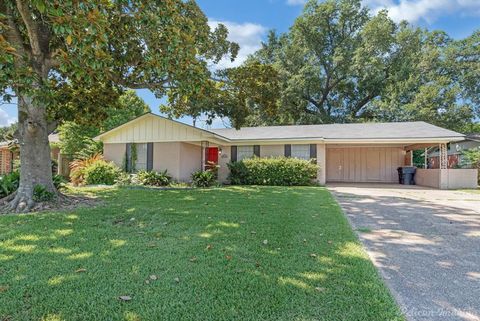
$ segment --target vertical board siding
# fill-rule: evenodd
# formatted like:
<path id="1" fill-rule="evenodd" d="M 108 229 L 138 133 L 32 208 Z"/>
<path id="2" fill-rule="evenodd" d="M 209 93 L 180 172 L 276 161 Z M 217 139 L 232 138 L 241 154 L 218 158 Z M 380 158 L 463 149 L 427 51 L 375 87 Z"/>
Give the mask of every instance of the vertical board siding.
<path id="1" fill-rule="evenodd" d="M 105 135 L 101 140 L 105 143 L 127 143 L 140 142 L 145 143 L 155 141 L 155 142 L 164 141 L 199 141 L 206 140 L 207 137 L 211 137 L 212 136 L 198 129 L 153 115 L 148 115 L 143 118 L 138 119 Z"/>
<path id="2" fill-rule="evenodd" d="M 347 147 L 343 148 L 327 148 L 326 162 L 327 176 L 327 181 L 336 182 L 397 182 L 397 167 L 402 166 L 404 158 L 404 152 L 401 148 L 395 147 Z"/>

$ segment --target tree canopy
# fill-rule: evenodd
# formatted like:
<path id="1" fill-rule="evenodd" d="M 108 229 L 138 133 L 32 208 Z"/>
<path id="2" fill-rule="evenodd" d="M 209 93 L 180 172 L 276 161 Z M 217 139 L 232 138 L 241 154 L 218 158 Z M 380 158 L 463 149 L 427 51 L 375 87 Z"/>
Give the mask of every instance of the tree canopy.
<path id="1" fill-rule="evenodd" d="M 402 121 L 423 120 L 460 131 L 465 129 L 479 117 L 480 95 L 480 33 L 476 32 L 472 36 L 462 40 L 454 40 L 442 31 L 430 31 L 412 26 L 405 22 L 396 23 L 391 20 L 385 10 L 373 14 L 358 0 L 328 0 L 324 1 L 310 0 L 289 31 L 280 35 L 272 31 L 260 50 L 250 57 L 245 66 L 256 64 L 272 68 L 271 77 L 267 81 L 270 87 L 278 88 L 276 95 L 259 99 L 249 106 L 245 120 L 248 125 L 258 125 L 377 121 Z M 253 80 L 257 85 L 263 81 L 252 74 Z M 275 117 L 271 117 L 272 106 L 276 106 Z"/>

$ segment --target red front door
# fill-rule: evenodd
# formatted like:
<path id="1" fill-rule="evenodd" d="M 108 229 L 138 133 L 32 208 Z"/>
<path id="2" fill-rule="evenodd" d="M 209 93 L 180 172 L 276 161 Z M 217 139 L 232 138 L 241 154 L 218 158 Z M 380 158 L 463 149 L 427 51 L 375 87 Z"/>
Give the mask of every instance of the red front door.
<path id="1" fill-rule="evenodd" d="M 207 147 L 205 151 L 205 165 L 217 165 L 218 163 L 218 155 L 219 157 L 218 151 L 218 147 Z"/>

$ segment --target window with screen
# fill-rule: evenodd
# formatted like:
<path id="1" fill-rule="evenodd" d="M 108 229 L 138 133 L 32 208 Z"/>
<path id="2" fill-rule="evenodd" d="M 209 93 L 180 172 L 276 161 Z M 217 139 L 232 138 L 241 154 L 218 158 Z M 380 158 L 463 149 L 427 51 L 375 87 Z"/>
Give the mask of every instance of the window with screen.
<path id="1" fill-rule="evenodd" d="M 237 149 L 237 161 L 240 161 L 247 158 L 252 158 L 254 155 L 254 146 L 238 146 Z"/>
<path id="2" fill-rule="evenodd" d="M 310 158 L 310 145 L 306 144 L 303 144 L 299 145 L 291 145 L 291 157 L 301 159 L 309 160 Z"/>

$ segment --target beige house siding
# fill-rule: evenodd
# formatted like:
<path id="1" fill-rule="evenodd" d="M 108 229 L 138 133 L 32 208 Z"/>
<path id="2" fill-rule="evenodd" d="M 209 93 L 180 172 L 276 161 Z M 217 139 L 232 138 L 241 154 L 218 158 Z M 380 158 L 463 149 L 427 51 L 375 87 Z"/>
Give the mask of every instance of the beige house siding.
<path id="1" fill-rule="evenodd" d="M 477 188 L 477 181 L 478 169 L 416 169 L 415 180 L 417 185 L 430 187 L 444 189 L 475 188 Z"/>
<path id="2" fill-rule="evenodd" d="M 327 180 L 326 171 L 326 145 L 324 144 L 317 144 L 317 163 L 319 166 L 319 170 L 317 176 L 318 183 L 323 185 L 326 184 L 326 178 Z"/>
<path id="3" fill-rule="evenodd" d="M 153 170 L 158 172 L 166 170 L 174 179 L 178 179 L 180 175 L 180 143 L 174 142 L 167 142 L 165 143 L 154 143 L 153 150 Z"/>
<path id="4" fill-rule="evenodd" d="M 331 147 L 327 146 L 326 166 L 327 182 L 380 182 L 391 183 L 398 182 L 398 177 L 397 168 L 404 165 L 405 151 L 399 147 Z"/>
<path id="5" fill-rule="evenodd" d="M 105 160 L 114 162 L 115 164 L 121 168 L 124 164 L 124 160 L 126 155 L 126 144 L 122 143 L 105 143 L 103 149 L 103 153 Z"/>
<path id="6" fill-rule="evenodd" d="M 440 186 L 440 169 L 417 169 L 415 175 L 415 182 L 417 185 L 430 187 L 439 188 Z"/>
<path id="7" fill-rule="evenodd" d="M 201 170 L 202 164 L 201 165 L 202 159 L 202 150 L 200 146 L 186 143 L 180 143 L 180 160 L 179 158 L 180 168 L 178 178 L 178 180 L 186 182 L 191 180 L 191 174 L 196 171 Z"/>
<path id="8" fill-rule="evenodd" d="M 218 177 L 218 181 L 221 183 L 228 183 L 228 178 L 229 172 L 228 165 L 227 165 L 231 160 L 231 147 L 229 146 L 219 146 L 219 148 L 222 151 L 218 161 L 219 162 Z"/>

